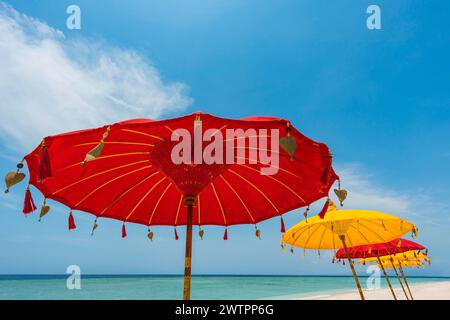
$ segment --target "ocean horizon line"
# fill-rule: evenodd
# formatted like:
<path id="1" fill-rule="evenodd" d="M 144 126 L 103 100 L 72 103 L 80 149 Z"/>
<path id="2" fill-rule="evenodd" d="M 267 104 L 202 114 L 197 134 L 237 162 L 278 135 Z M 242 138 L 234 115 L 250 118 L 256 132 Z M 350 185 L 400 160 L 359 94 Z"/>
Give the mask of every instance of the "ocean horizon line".
<path id="1" fill-rule="evenodd" d="M 296 275 L 264 274 L 193 274 L 192 277 L 262 277 L 277 277 L 281 278 L 286 277 L 299 277 L 322 278 L 352 278 L 352 275 Z M 111 277 L 117 278 L 115 277 L 183 277 L 183 274 L 161 274 L 123 273 L 125 274 L 113 273 L 109 274 L 109 273 L 102 274 L 98 273 L 91 273 L 87 274 L 82 274 L 81 277 L 100 277 L 104 278 Z M 37 278 L 42 277 L 60 277 L 65 278 L 70 274 L 64 273 L 60 274 L 44 273 L 37 274 L 25 273 L 22 274 L 0 274 L 0 278 L 26 277 L 30 278 L 35 277 Z M 412 275 L 407 278 L 429 278 L 450 279 L 450 276 L 433 276 L 435 275 L 417 276 Z M 368 278 L 369 276 L 362 275 L 358 277 L 364 278 Z"/>

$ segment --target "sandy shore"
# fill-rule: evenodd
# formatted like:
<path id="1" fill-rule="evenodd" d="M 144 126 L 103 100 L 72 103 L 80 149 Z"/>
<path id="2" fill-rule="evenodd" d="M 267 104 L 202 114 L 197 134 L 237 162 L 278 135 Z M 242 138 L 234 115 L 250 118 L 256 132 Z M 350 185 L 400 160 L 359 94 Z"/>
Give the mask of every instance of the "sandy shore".
<path id="1" fill-rule="evenodd" d="M 411 291 L 415 300 L 450 300 L 450 281 L 445 281 L 441 282 L 434 282 L 415 284 L 410 285 Z M 354 291 L 330 294 L 319 294 L 307 297 L 294 295 L 290 297 L 291 299 L 300 300 L 359 300 L 360 298 L 356 287 Z M 389 288 L 381 288 L 383 289 L 369 290 L 364 290 L 364 294 L 367 300 L 393 300 L 393 298 Z M 400 287 L 393 287 L 398 300 L 406 300 L 404 293 Z"/>

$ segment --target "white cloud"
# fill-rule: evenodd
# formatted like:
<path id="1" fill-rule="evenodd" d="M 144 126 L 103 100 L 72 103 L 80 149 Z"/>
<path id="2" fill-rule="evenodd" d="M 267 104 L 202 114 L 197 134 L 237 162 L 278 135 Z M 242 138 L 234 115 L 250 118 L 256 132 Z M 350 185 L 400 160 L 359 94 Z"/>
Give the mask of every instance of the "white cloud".
<path id="1" fill-rule="evenodd" d="M 51 134 L 92 127 L 133 118 L 157 118 L 165 114 L 179 111 L 193 102 L 186 94 L 186 86 L 182 83 L 167 83 L 162 80 L 156 68 L 142 55 L 134 51 L 117 48 L 102 42 L 80 38 L 75 40 L 66 38 L 61 31 L 51 28 L 46 24 L 18 12 L 8 5 L 0 1 L 0 115 L 0 134 L 9 147 L 17 147 L 29 149 L 38 144 L 42 137 Z"/>
<path id="2" fill-rule="evenodd" d="M 380 185 L 372 175 L 365 170 L 363 166 L 355 164 L 348 164 L 343 166 L 339 166 L 337 171 L 342 181 L 341 186 L 349 192 L 348 197 L 345 203 L 345 207 L 359 209 L 367 209 L 384 211 L 395 215 L 400 214 L 411 214 L 411 204 L 412 200 L 408 193 L 406 192 L 401 193 Z"/>

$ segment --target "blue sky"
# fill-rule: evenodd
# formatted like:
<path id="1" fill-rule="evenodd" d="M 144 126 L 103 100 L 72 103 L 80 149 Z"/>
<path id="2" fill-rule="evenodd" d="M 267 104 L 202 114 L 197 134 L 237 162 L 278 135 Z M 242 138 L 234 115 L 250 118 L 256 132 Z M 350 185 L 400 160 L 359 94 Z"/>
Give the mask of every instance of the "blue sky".
<path id="1" fill-rule="evenodd" d="M 382 210 L 407 218 L 419 226 L 419 241 L 428 246 L 434 264 L 418 274 L 449 276 L 450 216 L 449 200 L 450 122 L 450 40 L 447 22 L 450 4 L 442 1 L 349 1 L 166 1 L 16 1 L 10 0 L 0 8 L 0 61 L 1 134 L 1 166 L 4 174 L 46 134 L 99 125 L 102 121 L 146 116 L 160 118 L 201 110 L 221 116 L 235 118 L 260 114 L 288 118 L 307 136 L 328 144 L 334 155 L 335 166 L 350 194 L 346 206 Z M 24 218 L 21 212 L 24 184 L 1 196 L 0 273 L 64 273 L 68 264 L 79 264 L 83 273 L 183 273 L 184 241 L 174 241 L 172 228 L 155 228 L 155 242 L 149 243 L 143 226 L 129 226 L 127 240 L 120 239 L 120 223 L 102 220 L 96 236 L 89 236 L 93 218 L 87 214 L 76 215 L 78 229 L 70 234 L 67 230 L 67 209 L 54 203 L 46 221 L 38 224 L 35 216 Z M 279 220 L 261 223 L 262 241 L 254 237 L 253 226 L 232 227 L 229 231 L 229 241 L 221 241 L 222 228 L 208 227 L 203 241 L 194 238 L 193 273 L 325 274 L 348 274 L 348 269 L 330 264 L 329 256 L 311 252 L 303 259 L 299 251 L 293 255 L 281 253 L 279 246 Z M 380 5 L 382 13 L 382 30 L 372 31 L 366 28 L 366 9 L 369 4 Z M 67 30 L 65 9 L 72 3 L 80 6 L 82 13 L 82 30 Z M 302 218 L 299 211 L 288 214 L 285 221 L 289 227 Z M 36 203 L 42 201 L 35 190 Z"/>

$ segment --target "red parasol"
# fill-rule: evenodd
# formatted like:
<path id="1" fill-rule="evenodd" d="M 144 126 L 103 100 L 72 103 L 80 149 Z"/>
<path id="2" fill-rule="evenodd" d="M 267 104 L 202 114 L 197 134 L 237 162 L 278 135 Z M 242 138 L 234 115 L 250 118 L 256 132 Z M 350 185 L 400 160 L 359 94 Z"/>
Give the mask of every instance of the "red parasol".
<path id="1" fill-rule="evenodd" d="M 400 238 L 384 243 L 379 243 L 375 244 L 350 247 L 348 249 L 348 253 L 343 249 L 338 250 L 336 253 L 336 259 L 345 259 L 348 257 L 352 259 L 358 259 L 377 258 L 379 264 L 384 274 L 394 299 L 397 300 L 397 298 L 391 284 L 380 257 L 387 256 L 391 256 L 400 253 L 415 251 L 419 252 L 426 249 L 425 247 L 415 242 L 405 239 Z M 405 295 L 408 300 L 409 298 L 396 269 L 393 262 L 392 257 L 391 258 L 392 266 L 395 273 Z M 411 297 L 413 300 L 409 285 L 407 282 L 400 264 L 400 271 L 404 280 Z"/>
<path id="2" fill-rule="evenodd" d="M 122 237 L 126 237 L 126 223 L 138 223 L 149 227 L 149 239 L 153 237 L 150 226 L 159 225 L 174 226 L 175 238 L 179 239 L 176 226 L 187 225 L 186 249 L 185 298 L 189 298 L 192 225 L 218 225 L 225 226 L 224 240 L 228 238 L 227 226 L 239 224 L 255 224 L 257 236 L 261 233 L 256 224 L 261 221 L 278 216 L 281 220 L 281 229 L 284 233 L 283 213 L 309 204 L 326 196 L 337 177 L 332 167 L 332 157 L 327 146 L 305 137 L 286 120 L 272 117 L 254 117 L 237 120 L 225 119 L 202 113 L 197 113 L 186 116 L 160 121 L 139 119 L 122 122 L 99 128 L 79 131 L 46 137 L 36 149 L 25 157 L 30 175 L 29 183 L 41 191 L 44 197 L 64 204 L 70 208 L 69 229 L 76 228 L 72 211 L 85 211 L 96 216 L 93 231 L 97 228 L 97 218 L 110 218 L 122 221 Z M 184 149 L 175 155 L 194 159 L 202 153 L 194 142 L 202 143 L 202 135 L 196 136 L 199 127 L 204 134 L 203 141 L 209 131 L 209 141 L 214 141 L 216 147 L 223 147 L 228 153 L 231 145 L 233 163 L 227 161 L 206 164 L 202 159 L 196 163 L 174 163 L 172 153 L 182 139 L 176 136 L 185 133 L 192 135 L 191 150 Z M 280 161 L 275 163 L 262 159 L 259 152 L 272 150 L 279 144 L 280 148 L 274 151 Z M 19 171 L 9 173 L 8 187 L 23 179 Z M 30 213 L 36 208 L 28 191 L 24 213 Z M 41 217 L 50 210 L 44 201 Z M 261 174 L 265 170 L 272 170 L 272 174 Z M 209 142 L 201 150 L 207 150 Z M 237 135 L 240 129 L 243 136 Z M 258 143 L 256 147 L 250 141 Z"/>
<path id="3" fill-rule="evenodd" d="M 386 256 L 411 251 L 421 251 L 427 249 L 423 246 L 410 240 L 400 238 L 384 243 L 380 243 L 368 245 L 364 245 L 351 247 L 348 247 L 348 252 L 351 259 L 356 259 L 360 258 L 362 259 Z M 343 249 L 339 249 L 336 253 L 336 259 L 347 259 L 347 254 Z"/>

